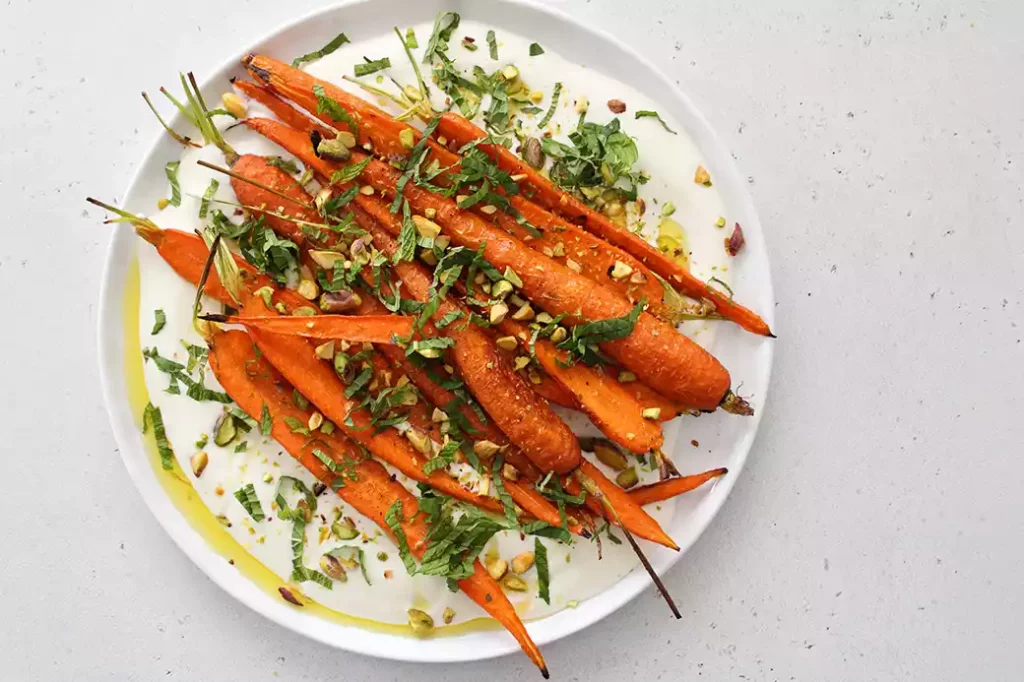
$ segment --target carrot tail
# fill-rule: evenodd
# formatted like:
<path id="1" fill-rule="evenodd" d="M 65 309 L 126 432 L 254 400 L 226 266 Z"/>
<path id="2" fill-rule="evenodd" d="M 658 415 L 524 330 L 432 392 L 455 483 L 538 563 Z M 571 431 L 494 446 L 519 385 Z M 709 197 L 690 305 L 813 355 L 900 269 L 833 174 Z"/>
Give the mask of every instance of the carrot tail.
<path id="1" fill-rule="evenodd" d="M 523 650 L 540 670 L 546 680 L 550 677 L 544 660 L 538 648 L 532 640 L 510 601 L 494 580 L 487 573 L 478 560 L 474 564 L 474 575 L 457 582 L 461 590 L 483 608 L 496 620 L 502 624 L 516 639 Z"/>
<path id="2" fill-rule="evenodd" d="M 342 339 L 353 342 L 368 342 L 378 344 L 395 343 L 395 337 L 409 337 L 413 332 L 413 318 L 394 315 L 368 316 L 326 315 L 291 317 L 273 317 L 269 316 L 251 317 L 220 315 L 207 315 L 202 318 L 210 321 L 231 324 L 237 324 L 271 333 L 321 340 Z"/>
<path id="3" fill-rule="evenodd" d="M 247 81 L 237 80 L 232 84 L 248 97 L 264 105 L 279 119 L 289 126 L 307 133 L 317 129 L 324 137 L 333 138 L 335 133 L 276 95 L 265 85 Z"/>
<path id="4" fill-rule="evenodd" d="M 633 489 L 628 493 L 630 497 L 636 504 L 645 505 L 670 499 L 699 487 L 709 481 L 724 475 L 729 471 L 725 468 L 718 468 L 698 474 L 684 476 L 670 479 Z"/>
<path id="5" fill-rule="evenodd" d="M 596 467 L 584 459 L 580 466 L 580 471 L 594 482 L 617 512 L 625 528 L 635 535 L 678 551 L 679 547 L 651 516 L 621 488 L 611 481 Z M 584 503 L 594 513 L 605 518 L 611 523 L 618 525 L 599 501 L 588 495 Z M 574 477 L 567 484 L 567 490 L 573 494 L 578 494 L 582 489 Z"/>

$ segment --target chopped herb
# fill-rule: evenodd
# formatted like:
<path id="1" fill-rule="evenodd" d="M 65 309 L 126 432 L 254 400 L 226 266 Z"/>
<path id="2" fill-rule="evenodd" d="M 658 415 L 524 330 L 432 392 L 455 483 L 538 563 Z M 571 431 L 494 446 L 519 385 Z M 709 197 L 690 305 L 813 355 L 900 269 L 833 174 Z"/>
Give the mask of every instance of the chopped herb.
<path id="1" fill-rule="evenodd" d="M 522 526 L 521 530 L 524 534 L 550 538 L 558 540 L 567 544 L 571 543 L 571 535 L 567 529 L 551 525 L 543 521 L 533 521 Z"/>
<path id="2" fill-rule="evenodd" d="M 245 452 L 248 448 L 248 441 L 241 441 L 235 446 L 234 451 L 236 453 Z"/>
<path id="3" fill-rule="evenodd" d="M 173 470 L 174 466 L 174 452 L 166 436 L 164 424 L 160 408 L 155 407 L 152 403 L 148 403 L 143 414 L 143 420 L 142 431 L 144 435 L 151 427 L 161 461 L 161 465 L 164 470 Z"/>
<path id="4" fill-rule="evenodd" d="M 461 506 L 462 514 L 456 522 L 446 504 L 439 504 L 430 516 L 430 529 L 425 540 L 427 545 L 418 572 L 419 574 L 440 576 L 453 581 L 465 578 L 473 574 L 473 563 L 488 541 L 499 531 L 510 529 L 503 522 L 474 507 Z"/>
<path id="5" fill-rule="evenodd" d="M 292 66 L 297 67 L 304 63 L 318 60 L 332 53 L 345 44 L 350 42 L 345 33 L 340 33 L 320 49 L 310 53 L 301 56 L 292 61 Z"/>
<path id="6" fill-rule="evenodd" d="M 278 168 L 288 173 L 293 175 L 300 172 L 299 168 L 293 160 L 284 158 L 279 156 L 271 156 L 266 158 L 267 164 Z"/>
<path id="7" fill-rule="evenodd" d="M 529 49 L 529 56 L 537 56 L 541 55 L 545 53 L 545 51 L 540 44 L 535 42 L 530 44 Z"/>
<path id="8" fill-rule="evenodd" d="M 198 401 L 213 401 L 228 404 L 233 400 L 225 393 L 211 390 L 206 387 L 201 372 L 199 380 L 193 379 L 186 371 L 186 367 L 172 360 L 162 357 L 155 348 L 143 349 L 143 357 L 148 360 L 153 360 L 159 370 L 170 375 L 172 389 L 167 392 L 180 393 L 176 386 L 178 381 L 188 386 L 186 396 Z"/>
<path id="9" fill-rule="evenodd" d="M 574 326 L 568 338 L 559 344 L 556 348 L 569 351 L 569 364 L 574 363 L 576 359 L 581 359 L 588 364 L 596 364 L 601 358 L 597 350 L 597 344 L 623 338 L 631 334 L 640 315 L 646 304 L 646 299 L 643 299 L 635 305 L 631 311 L 621 317 L 582 323 Z"/>
<path id="10" fill-rule="evenodd" d="M 401 524 L 403 519 L 403 508 L 401 500 L 396 500 L 389 508 L 385 515 L 385 521 L 395 537 L 398 547 L 400 556 L 409 574 L 414 575 L 417 571 L 417 567 L 410 550 L 406 534 Z"/>
<path id="11" fill-rule="evenodd" d="M 460 442 L 453 440 L 449 440 L 441 449 L 438 454 L 424 463 L 422 469 L 424 474 L 429 475 L 438 470 L 444 469 L 452 463 L 460 446 Z"/>
<path id="12" fill-rule="evenodd" d="M 247 433 L 254 428 L 258 428 L 258 423 L 246 413 L 236 406 L 231 406 L 228 410 L 228 414 L 234 421 L 236 426 L 244 432 Z"/>
<path id="13" fill-rule="evenodd" d="M 446 60 L 445 53 L 448 48 L 448 43 L 454 31 L 459 25 L 461 17 L 457 12 L 442 12 L 436 17 L 431 36 L 425 49 L 423 60 L 423 64 L 430 64 L 435 56 Z"/>
<path id="14" fill-rule="evenodd" d="M 354 181 L 366 168 L 373 158 L 369 156 L 362 161 L 350 164 L 333 174 L 331 178 L 331 184 L 343 184 Z M 341 207 L 335 206 L 334 211 Z"/>
<path id="15" fill-rule="evenodd" d="M 256 493 L 253 483 L 248 483 L 234 493 L 235 497 L 247 512 L 255 521 L 260 522 L 264 520 L 265 516 L 260 502 Z"/>
<path id="16" fill-rule="evenodd" d="M 510 528 L 518 526 L 518 520 L 515 509 L 515 506 L 511 496 L 507 491 L 504 484 L 502 473 L 503 457 L 499 455 L 494 458 L 492 466 L 492 480 L 499 498 L 504 508 L 505 518 Z"/>
<path id="17" fill-rule="evenodd" d="M 155 309 L 154 312 L 155 321 L 150 335 L 156 335 L 166 326 L 166 313 L 161 309 Z"/>
<path id="18" fill-rule="evenodd" d="M 313 455 L 330 471 L 336 473 L 341 470 L 341 466 L 336 462 L 326 453 L 322 450 L 315 447 L 312 451 Z"/>
<path id="19" fill-rule="evenodd" d="M 498 46 L 495 33 L 493 30 L 488 30 L 486 37 L 489 49 L 489 55 L 492 60 L 498 60 Z"/>
<path id="20" fill-rule="evenodd" d="M 361 371 L 345 389 L 344 394 L 345 398 L 351 398 L 361 391 L 370 381 L 373 376 L 373 370 L 370 366 Z"/>
<path id="21" fill-rule="evenodd" d="M 408 201 L 403 201 L 403 221 L 401 230 L 398 241 L 398 248 L 393 257 L 393 262 L 397 264 L 404 261 L 412 261 L 415 256 L 415 251 L 417 240 L 417 231 L 414 223 L 411 217 L 411 213 Z"/>
<path id="22" fill-rule="evenodd" d="M 283 422 L 288 426 L 292 433 L 297 433 L 306 436 L 310 436 L 311 433 L 307 425 L 298 419 L 289 415 L 283 417 Z"/>
<path id="23" fill-rule="evenodd" d="M 363 77 L 391 67 L 390 59 L 386 57 L 376 60 L 370 60 L 364 56 L 365 63 L 356 64 L 354 68 L 354 75 L 357 77 Z"/>
<path id="24" fill-rule="evenodd" d="M 219 187 L 219 183 L 216 179 L 212 179 L 201 200 L 198 217 L 202 219 L 206 218 L 209 210 L 210 204 Z"/>
<path id="25" fill-rule="evenodd" d="M 453 309 L 447 313 L 434 324 L 438 328 L 445 328 L 459 319 L 463 316 L 463 312 L 457 309 Z"/>
<path id="26" fill-rule="evenodd" d="M 656 118 L 658 122 L 662 125 L 665 130 L 674 135 L 678 134 L 670 128 L 656 111 L 646 110 L 640 110 L 635 113 L 635 119 L 650 117 Z"/>
<path id="27" fill-rule="evenodd" d="M 302 410 L 306 410 L 310 408 L 310 403 L 297 389 L 293 389 L 292 396 L 292 401 L 295 406 Z"/>
<path id="28" fill-rule="evenodd" d="M 407 46 L 411 49 L 415 49 L 419 47 L 418 41 L 414 29 L 411 27 L 407 29 L 405 36 L 405 42 Z"/>
<path id="29" fill-rule="evenodd" d="M 605 125 L 584 121 L 569 135 L 570 145 L 547 138 L 542 139 L 542 151 L 554 161 L 549 170 L 552 181 L 571 192 L 591 192 L 595 197 L 598 190 L 604 188 L 619 188 L 628 199 L 636 198 L 636 186 L 647 181 L 647 175 L 633 168 L 639 157 L 636 145 L 632 138 L 620 130 L 620 120 L 615 118 Z"/>
<path id="30" fill-rule="evenodd" d="M 266 403 L 263 403 L 262 407 L 260 423 L 260 431 L 263 436 L 270 436 L 272 429 L 272 418 L 268 407 Z"/>
<path id="31" fill-rule="evenodd" d="M 177 175 L 180 165 L 180 161 L 174 161 L 165 164 L 165 173 L 170 184 L 171 192 L 171 196 L 168 200 L 169 205 L 176 206 L 180 206 L 181 202 L 181 196 L 180 187 Z"/>
<path id="32" fill-rule="evenodd" d="M 537 569 L 538 579 L 539 596 L 545 603 L 550 604 L 549 584 L 550 580 L 547 550 L 539 538 L 535 538 L 535 547 L 534 551 L 535 557 L 535 564 Z"/>
<path id="33" fill-rule="evenodd" d="M 462 43 L 463 48 L 469 51 L 474 52 L 478 50 L 480 46 L 476 45 L 474 38 L 467 36 L 463 38 Z"/>
<path id="34" fill-rule="evenodd" d="M 346 123 L 349 127 L 353 135 L 358 139 L 359 135 L 358 130 L 358 125 L 352 116 L 334 100 L 326 95 L 324 89 L 321 85 L 315 84 L 312 89 L 314 94 L 317 98 L 317 113 L 326 113 L 333 121 Z"/>
<path id="35" fill-rule="evenodd" d="M 255 219 L 248 221 L 238 230 L 233 238 L 237 239 L 240 252 L 244 258 L 262 273 L 271 276 L 278 284 L 285 284 L 298 269 L 298 246 L 292 241 L 277 236 L 272 229 L 265 225 L 263 216 L 259 216 Z"/>
<path id="36" fill-rule="evenodd" d="M 544 116 L 538 124 L 538 129 L 544 128 L 549 122 L 554 115 L 556 111 L 562 87 L 561 82 L 556 82 L 553 89 L 551 102 L 548 110 Z"/>

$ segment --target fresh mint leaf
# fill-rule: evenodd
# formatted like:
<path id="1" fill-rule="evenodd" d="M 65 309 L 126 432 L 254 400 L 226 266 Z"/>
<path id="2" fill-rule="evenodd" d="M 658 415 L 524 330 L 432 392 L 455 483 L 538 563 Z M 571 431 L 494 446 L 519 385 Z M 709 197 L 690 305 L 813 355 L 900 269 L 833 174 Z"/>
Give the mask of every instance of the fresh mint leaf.
<path id="1" fill-rule="evenodd" d="M 370 60 L 364 56 L 365 63 L 356 64 L 354 68 L 354 75 L 357 77 L 363 77 L 391 67 L 390 59 L 386 57 L 376 60 Z"/>
<path id="2" fill-rule="evenodd" d="M 345 44 L 350 42 L 345 33 L 340 33 L 320 49 L 301 56 L 292 61 L 292 66 L 297 67 L 304 63 L 318 60 L 332 53 Z"/>

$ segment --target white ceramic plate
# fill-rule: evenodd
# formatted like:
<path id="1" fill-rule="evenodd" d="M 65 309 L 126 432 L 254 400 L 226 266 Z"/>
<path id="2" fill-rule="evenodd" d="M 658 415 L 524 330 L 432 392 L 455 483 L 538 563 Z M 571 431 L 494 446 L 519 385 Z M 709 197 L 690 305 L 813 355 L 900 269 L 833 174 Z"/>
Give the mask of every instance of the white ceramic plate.
<path id="1" fill-rule="evenodd" d="M 332 7 L 296 21 L 238 53 L 261 52 L 280 57 L 304 53 L 329 41 L 340 29 L 356 39 L 390 32 L 396 16 L 405 25 L 430 20 L 440 11 L 457 11 L 467 18 L 527 36 L 567 58 L 627 83 L 659 102 L 659 108 L 680 122 L 699 148 L 731 217 L 743 225 L 747 244 L 732 284 L 736 297 L 773 323 L 774 299 L 762 230 L 743 180 L 711 126 L 682 92 L 643 57 L 607 34 L 583 26 L 559 11 L 541 5 L 493 0 L 427 0 L 412 4 L 399 0 L 374 0 Z M 218 585 L 255 611 L 297 632 L 335 647 L 380 657 L 410 661 L 441 662 L 482 659 L 518 651 L 517 643 L 502 630 L 485 631 L 423 641 L 332 623 L 292 607 L 257 587 L 208 546 L 165 494 L 150 463 L 129 406 L 124 371 L 123 293 L 138 241 L 127 229 L 115 232 L 108 252 L 100 300 L 99 341 L 101 374 L 106 403 L 124 462 L 146 503 L 178 545 Z M 681 439 L 673 458 L 689 472 L 725 465 L 731 472 L 714 485 L 682 497 L 671 525 L 666 529 L 683 550 L 678 554 L 660 548 L 649 556 L 658 573 L 665 573 L 699 537 L 723 504 L 741 470 L 753 442 L 760 417 L 744 419 L 717 414 L 686 422 L 686 437 Z M 760 416 L 765 404 L 774 344 L 724 324 L 715 339 L 714 352 L 729 369 Z M 639 567 L 599 596 L 527 626 L 539 646 L 580 630 L 613 612 L 652 584 Z M 163 164 L 180 153 L 180 147 L 166 135 L 161 135 L 142 163 L 122 203 L 130 210 L 144 212 L 167 192 Z M 235 58 L 206 81 L 204 92 L 210 102 L 228 88 L 229 77 L 244 75 Z M 691 448 L 690 439 L 699 440 L 701 448 Z"/>

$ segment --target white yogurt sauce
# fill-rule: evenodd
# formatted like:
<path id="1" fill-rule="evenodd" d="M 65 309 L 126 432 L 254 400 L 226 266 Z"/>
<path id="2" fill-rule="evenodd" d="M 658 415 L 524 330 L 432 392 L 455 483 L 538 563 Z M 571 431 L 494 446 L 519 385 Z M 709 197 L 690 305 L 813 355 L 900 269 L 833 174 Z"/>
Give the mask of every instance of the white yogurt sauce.
<path id="1" fill-rule="evenodd" d="M 629 110 L 621 116 L 623 130 L 635 138 L 640 152 L 640 165 L 653 179 L 639 189 L 648 206 L 646 235 L 655 236 L 661 205 L 671 200 L 677 208 L 673 218 L 685 228 L 693 272 L 700 278 L 730 279 L 722 240 L 726 231 L 715 228 L 715 220 L 726 213 L 718 190 L 693 184 L 693 172 L 702 159 L 695 145 L 676 121 L 661 113 L 676 135 L 671 135 L 653 118 L 633 120 L 635 110 L 658 110 L 658 105 L 627 85 L 559 57 L 549 47 L 543 56 L 529 57 L 530 40 L 498 30 L 499 61 L 490 60 L 484 37 L 489 27 L 465 20 L 450 42 L 449 54 L 464 71 L 478 64 L 489 72 L 506 64 L 515 64 L 531 90 L 544 90 L 546 99 L 537 105 L 546 112 L 555 81 L 563 85 L 557 112 L 549 125 L 559 140 L 576 125 L 575 99 L 586 96 L 590 102 L 588 120 L 603 123 L 613 118 L 605 103 L 610 99 L 624 100 Z M 231 521 L 227 532 L 286 583 L 292 571 L 291 523 L 278 520 L 271 504 L 281 476 L 292 476 L 312 486 L 315 480 L 274 441 L 249 432 L 245 451 L 235 452 L 236 442 L 223 449 L 213 444 L 213 427 L 224 406 L 166 393 L 168 377 L 147 361 L 143 373 L 153 404 L 161 409 L 168 437 L 183 470 L 210 511 Z M 322 554 L 343 544 L 362 546 L 371 587 L 357 571 L 350 571 L 347 583 L 335 583 L 330 591 L 311 581 L 300 586 L 309 598 L 342 613 L 385 623 L 405 624 L 410 607 L 427 610 L 439 625 L 446 606 L 456 611 L 455 623 L 483 616 L 485 612 L 461 594 L 451 594 L 441 578 L 407 575 L 395 545 L 376 526 L 331 494 L 318 496 L 318 513 L 307 527 L 305 565 L 315 569 Z M 599 562 L 595 543 L 576 537 L 571 547 L 543 538 L 549 554 L 551 605 L 538 599 L 536 569 L 525 575 L 530 591 L 508 594 L 524 619 L 541 618 L 602 592 L 639 564 L 627 545 L 603 541 L 603 557 Z M 191 309 L 195 288 L 177 276 L 150 246 L 139 247 L 141 282 L 139 331 L 143 348 L 154 347 L 164 356 L 184 363 L 188 356 L 181 342 L 204 344 L 192 328 Z M 214 177 L 221 183 L 214 199 L 236 202 L 228 179 L 195 164 L 198 159 L 224 164 L 219 151 L 212 147 L 188 150 L 182 155 L 179 176 L 183 199 L 181 207 L 169 207 L 153 217 L 161 227 L 192 231 L 203 226 L 198 214 L 200 198 Z M 362 96 L 372 97 L 343 79 L 363 57 L 391 59 L 390 75 L 402 83 L 415 83 L 414 74 L 394 34 L 361 39 L 306 67 L 311 73 Z M 239 153 L 288 156 L 280 148 L 243 128 L 228 130 L 225 137 Z M 534 547 L 534 538 L 507 532 L 494 537 L 484 554 L 495 552 L 507 560 Z M 353 520 L 363 537 L 347 542 L 320 538 L 339 512 Z M 268 520 L 254 522 L 232 494 L 252 482 Z M 193 477 L 188 463 L 203 433 L 209 434 L 209 464 L 200 478 Z M 668 502 L 646 508 L 665 528 L 671 523 L 675 503 Z M 564 415 L 579 434 L 598 434 L 585 418 L 576 413 Z M 689 323 L 686 332 L 709 346 L 713 334 L 701 323 Z M 419 60 L 430 33 L 430 23 L 414 27 L 421 47 L 413 52 Z M 667 426 L 665 452 L 674 452 L 680 419 Z M 166 326 L 155 336 L 151 335 L 155 308 L 166 312 Z M 465 35 L 474 37 L 481 49 L 471 53 L 460 45 Z M 527 132 L 532 132 L 543 114 L 523 120 Z M 250 102 L 250 115 L 269 115 L 261 106 Z M 220 389 L 210 371 L 206 371 L 206 386 Z M 643 483 L 657 479 L 657 472 L 641 472 Z M 646 552 L 661 551 L 652 544 L 640 540 Z M 436 105 L 442 105 L 442 96 L 432 87 Z M 364 79 L 375 86 L 374 75 Z M 221 206 L 230 217 L 233 209 Z"/>

